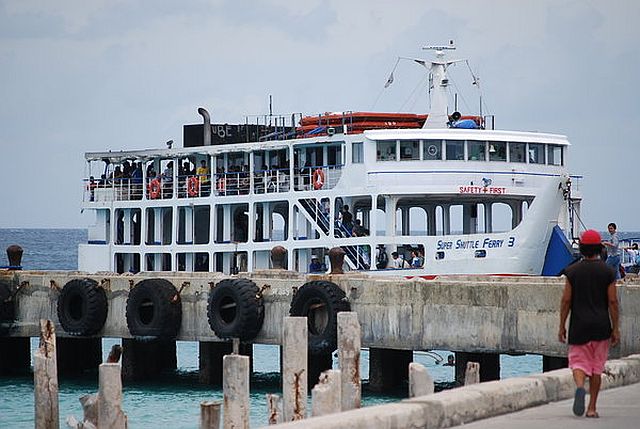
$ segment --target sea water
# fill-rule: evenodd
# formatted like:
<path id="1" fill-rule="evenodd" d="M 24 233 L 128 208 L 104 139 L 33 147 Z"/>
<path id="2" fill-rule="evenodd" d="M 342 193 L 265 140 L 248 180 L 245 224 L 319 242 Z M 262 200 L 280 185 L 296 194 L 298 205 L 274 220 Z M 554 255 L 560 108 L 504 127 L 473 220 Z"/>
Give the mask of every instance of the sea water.
<path id="1" fill-rule="evenodd" d="M 123 406 L 131 428 L 197 428 L 199 423 L 199 405 L 201 401 L 222 400 L 222 392 L 219 388 L 198 384 L 198 343 L 178 341 L 177 346 L 177 371 L 146 382 L 127 382 L 123 387 Z M 22 265 L 26 270 L 77 270 L 77 245 L 87 241 L 86 231 L 73 229 L 0 229 L 0 253 L 9 245 L 18 243 L 24 250 Z M 251 427 L 266 426 L 267 411 L 265 393 L 281 393 L 279 369 L 279 346 L 254 345 L 254 366 L 251 381 L 250 410 Z M 7 377 L 0 376 L 0 428 L 32 428 L 34 424 L 33 376 Z M 78 400 L 83 395 L 97 391 L 98 377 L 97 369 L 76 377 L 63 377 L 59 378 L 60 426 L 65 427 L 66 416 L 73 415 L 80 421 L 82 417 L 82 408 Z M 446 361 L 449 351 L 437 350 L 429 352 L 414 352 L 414 361 L 425 365 L 436 383 L 437 389 L 453 387 L 454 367 L 442 366 L 442 360 Z M 542 357 L 533 355 L 515 356 L 502 355 L 500 361 L 502 378 L 514 377 L 542 371 Z M 361 358 L 361 373 L 363 380 L 363 407 L 397 401 L 407 396 L 406 386 L 397 391 L 387 392 L 383 395 L 371 393 L 367 388 L 369 351 L 363 350 Z M 113 344 L 120 343 L 119 339 L 103 339 L 103 353 L 105 357 Z M 31 340 L 32 355 L 37 345 L 37 338 Z M 0 265 L 8 264 L 4 256 L 0 256 Z M 334 367 L 338 366 L 334 356 Z"/>

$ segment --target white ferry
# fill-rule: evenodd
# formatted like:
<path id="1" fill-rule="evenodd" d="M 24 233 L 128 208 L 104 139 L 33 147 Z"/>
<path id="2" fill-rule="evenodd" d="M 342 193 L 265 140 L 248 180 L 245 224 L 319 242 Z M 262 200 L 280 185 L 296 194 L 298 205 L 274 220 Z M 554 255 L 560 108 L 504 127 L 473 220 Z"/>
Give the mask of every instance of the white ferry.
<path id="1" fill-rule="evenodd" d="M 346 251 L 344 268 L 378 274 L 428 277 L 441 274 L 556 275 L 572 258 L 569 240 L 576 235 L 581 198 L 578 176 L 570 177 L 567 168 L 570 144 L 566 136 L 544 133 L 494 130 L 492 117 L 449 115 L 447 68 L 455 62 L 444 58 L 448 46 L 439 46 L 434 61 L 418 61 L 429 70 L 431 108 L 428 115 L 352 112 L 323 114 L 309 117 L 292 115 L 289 123 L 281 117 L 237 125 L 211 124 L 207 111 L 200 109 L 204 124 L 184 125 L 184 147 L 130 151 L 88 153 L 82 210 L 95 212 L 95 223 L 88 230 L 88 243 L 79 246 L 79 269 L 85 271 L 216 271 L 230 273 L 270 268 L 270 250 L 278 244 L 287 249 L 287 269 L 303 272 L 327 272 L 329 250 L 339 246 Z"/>

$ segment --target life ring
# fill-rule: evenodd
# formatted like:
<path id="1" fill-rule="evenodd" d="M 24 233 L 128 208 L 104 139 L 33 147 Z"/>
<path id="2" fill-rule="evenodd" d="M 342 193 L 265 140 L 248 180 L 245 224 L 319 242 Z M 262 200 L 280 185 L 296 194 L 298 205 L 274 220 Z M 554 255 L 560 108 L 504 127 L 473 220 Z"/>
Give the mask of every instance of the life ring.
<path id="1" fill-rule="evenodd" d="M 199 195 L 200 183 L 199 179 L 195 176 L 192 176 L 188 178 L 187 183 L 187 192 L 190 197 L 194 197 Z"/>
<path id="2" fill-rule="evenodd" d="M 182 316 L 181 301 L 180 296 L 172 283 L 164 279 L 146 279 L 138 283 L 129 293 L 126 305 L 126 318 L 129 331 L 133 336 L 168 338 L 172 339 L 176 337 L 180 327 Z"/>
<path id="3" fill-rule="evenodd" d="M 0 280 L 0 321 L 10 321 L 15 319 L 15 307 L 14 302 L 12 298 L 14 294 L 14 288 L 11 282 L 6 280 Z M 4 333 L 0 331 L 0 335 L 4 335 Z"/>
<path id="4" fill-rule="evenodd" d="M 226 179 L 224 178 L 219 178 L 216 183 L 216 188 L 218 192 L 223 193 L 225 192 L 226 184 Z"/>
<path id="5" fill-rule="evenodd" d="M 307 317 L 308 325 L 308 350 L 310 354 L 315 355 L 331 353 L 337 349 L 337 312 L 350 311 L 350 305 L 343 290 L 334 283 L 327 281 L 320 280 L 306 283 L 297 291 L 292 300 L 290 310 L 290 316 Z"/>
<path id="6" fill-rule="evenodd" d="M 264 303 L 258 287 L 252 280 L 238 278 L 240 279 L 226 279 L 219 282 L 211 291 L 208 298 L 207 313 L 208 321 L 211 328 L 219 338 L 238 338 L 242 341 L 253 340 L 262 327 L 264 316 Z"/>
<path id="7" fill-rule="evenodd" d="M 149 183 L 148 188 L 149 195 L 151 199 L 156 199 L 160 197 L 161 191 L 161 184 L 159 178 L 155 178 Z"/>
<path id="8" fill-rule="evenodd" d="M 65 332 L 74 335 L 93 335 L 99 332 L 103 327 L 107 317 L 108 305 L 106 294 L 103 288 L 99 286 L 95 280 L 87 278 L 71 280 L 65 284 L 58 298 L 57 305 L 57 313 L 59 321 Z"/>
<path id="9" fill-rule="evenodd" d="M 315 190 L 318 190 L 322 188 L 324 184 L 325 178 L 325 176 L 323 170 L 319 168 L 317 168 L 313 173 L 312 180 L 313 186 Z"/>

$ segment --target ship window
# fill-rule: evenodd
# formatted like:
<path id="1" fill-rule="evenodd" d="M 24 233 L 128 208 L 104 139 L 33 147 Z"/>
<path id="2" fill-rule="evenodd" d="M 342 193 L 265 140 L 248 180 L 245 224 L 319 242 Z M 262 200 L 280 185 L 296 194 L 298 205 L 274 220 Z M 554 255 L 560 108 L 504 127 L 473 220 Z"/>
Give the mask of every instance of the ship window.
<path id="1" fill-rule="evenodd" d="M 468 160 L 476 161 L 486 161 L 486 142 L 482 141 L 473 141 L 469 140 L 468 143 Z"/>
<path id="2" fill-rule="evenodd" d="M 526 143 L 519 143 L 509 142 L 509 158 L 510 162 L 524 163 L 525 161 Z"/>
<path id="3" fill-rule="evenodd" d="M 490 161 L 506 161 L 506 142 L 498 142 L 494 141 L 489 143 L 489 157 Z"/>
<path id="4" fill-rule="evenodd" d="M 442 140 L 424 140 L 423 143 L 424 150 L 423 159 L 426 160 L 442 160 Z"/>
<path id="5" fill-rule="evenodd" d="M 446 160 L 464 160 L 464 141 L 458 141 L 446 140 Z"/>
<path id="6" fill-rule="evenodd" d="M 364 161 L 363 147 L 363 143 L 361 142 L 356 142 L 352 143 L 352 163 L 363 163 Z"/>
<path id="7" fill-rule="evenodd" d="M 528 162 L 534 164 L 544 164 L 545 162 L 544 144 L 533 143 L 529 143 L 528 158 Z"/>
<path id="8" fill-rule="evenodd" d="M 563 165 L 563 156 L 562 146 L 556 145 L 547 145 L 547 164 L 560 166 Z"/>
<path id="9" fill-rule="evenodd" d="M 419 141 L 417 140 L 408 140 L 406 141 L 400 141 L 400 160 L 420 160 Z"/>
<path id="10" fill-rule="evenodd" d="M 377 141 L 376 145 L 377 147 L 377 161 L 397 161 L 396 146 L 396 140 L 389 140 L 387 141 Z"/>

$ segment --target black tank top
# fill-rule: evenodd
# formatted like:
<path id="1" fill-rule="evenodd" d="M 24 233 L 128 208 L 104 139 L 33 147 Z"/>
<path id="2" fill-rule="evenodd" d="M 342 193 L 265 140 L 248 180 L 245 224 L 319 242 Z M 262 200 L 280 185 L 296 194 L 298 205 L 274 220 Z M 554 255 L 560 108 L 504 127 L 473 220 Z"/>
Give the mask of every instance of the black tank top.
<path id="1" fill-rule="evenodd" d="M 609 285 L 615 281 L 615 272 L 600 259 L 594 260 L 583 260 L 567 268 L 566 275 L 572 287 L 571 309 L 568 338 L 568 343 L 575 345 L 585 344 L 590 341 L 597 341 L 609 339 L 612 331 L 608 308 L 608 301 L 607 290 Z"/>

